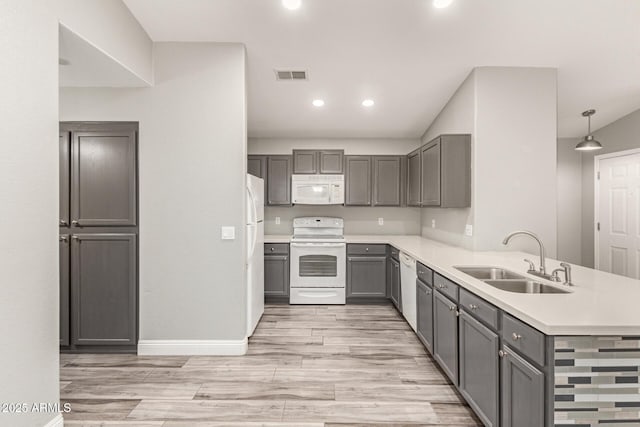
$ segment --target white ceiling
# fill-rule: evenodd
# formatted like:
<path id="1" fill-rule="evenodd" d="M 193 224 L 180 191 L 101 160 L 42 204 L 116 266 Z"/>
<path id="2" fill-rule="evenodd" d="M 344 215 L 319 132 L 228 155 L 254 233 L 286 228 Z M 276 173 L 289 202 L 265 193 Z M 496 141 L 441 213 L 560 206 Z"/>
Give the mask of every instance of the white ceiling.
<path id="1" fill-rule="evenodd" d="M 64 87 L 141 87 L 149 85 L 113 58 L 67 28 L 59 25 L 59 55 L 60 61 L 64 61 L 65 65 L 59 65 L 59 86 Z"/>
<path id="2" fill-rule="evenodd" d="M 302 7 L 295 12 L 284 9 L 279 0 L 123 0 L 154 41 L 196 41 L 241 42 L 247 45 L 248 63 L 249 134 L 255 137 L 418 137 L 422 134 L 474 66 L 525 66 L 558 68 L 558 102 L 559 136 L 580 136 L 586 132 L 586 122 L 579 114 L 590 107 L 599 110 L 593 119 L 593 128 L 601 127 L 640 107 L 640 0 L 455 0 L 451 7 L 439 10 L 432 7 L 432 0 L 302 0 Z M 273 68 L 300 68 L 308 70 L 310 78 L 308 82 L 276 82 Z M 377 102 L 373 108 L 365 109 L 359 103 L 368 96 Z M 322 97 L 327 103 L 322 109 L 312 107 L 311 100 Z"/>

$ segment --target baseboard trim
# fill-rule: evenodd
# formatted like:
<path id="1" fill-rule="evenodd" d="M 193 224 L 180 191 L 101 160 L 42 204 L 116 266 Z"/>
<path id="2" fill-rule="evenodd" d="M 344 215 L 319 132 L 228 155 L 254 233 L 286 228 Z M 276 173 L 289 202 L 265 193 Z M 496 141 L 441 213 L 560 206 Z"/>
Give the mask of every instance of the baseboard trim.
<path id="1" fill-rule="evenodd" d="M 140 340 L 138 343 L 138 354 L 145 356 L 173 356 L 204 355 L 222 356 L 229 355 L 242 355 L 246 354 L 248 347 L 248 338 L 240 340 Z"/>
<path id="2" fill-rule="evenodd" d="M 45 427 L 64 427 L 64 422 L 62 414 L 58 414 L 58 415 L 44 426 Z"/>

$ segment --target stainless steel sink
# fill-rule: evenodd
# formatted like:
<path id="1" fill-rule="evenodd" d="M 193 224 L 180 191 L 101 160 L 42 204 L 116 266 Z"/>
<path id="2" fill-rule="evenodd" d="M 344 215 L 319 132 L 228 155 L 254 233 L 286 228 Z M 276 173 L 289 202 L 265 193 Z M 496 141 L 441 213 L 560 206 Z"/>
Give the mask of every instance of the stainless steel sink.
<path id="1" fill-rule="evenodd" d="M 457 266 L 456 269 L 477 279 L 482 280 L 491 280 L 514 279 L 520 279 L 525 280 L 525 277 L 509 270 L 497 267 L 486 266 Z"/>
<path id="2" fill-rule="evenodd" d="M 516 293 L 539 294 L 547 294 L 570 293 L 568 291 L 549 285 L 525 279 L 520 279 L 518 280 L 485 280 L 486 283 L 498 289 Z"/>

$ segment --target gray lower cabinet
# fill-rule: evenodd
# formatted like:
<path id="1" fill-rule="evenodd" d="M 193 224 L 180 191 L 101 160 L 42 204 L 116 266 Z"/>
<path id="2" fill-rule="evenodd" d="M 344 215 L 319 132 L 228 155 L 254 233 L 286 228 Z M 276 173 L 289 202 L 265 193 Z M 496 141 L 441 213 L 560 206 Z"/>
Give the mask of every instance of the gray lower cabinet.
<path id="1" fill-rule="evenodd" d="M 407 206 L 421 206 L 421 151 L 419 149 L 414 151 L 407 156 Z"/>
<path id="2" fill-rule="evenodd" d="M 402 177 L 403 165 L 403 158 L 400 156 L 373 156 L 373 183 L 372 206 L 401 206 L 402 202 L 402 195 L 403 181 Z"/>
<path id="3" fill-rule="evenodd" d="M 266 181 L 267 191 L 266 204 L 269 206 L 291 206 L 291 186 L 292 164 L 292 156 L 285 155 L 267 156 L 267 177 Z"/>
<path id="4" fill-rule="evenodd" d="M 456 304 L 438 291 L 435 291 L 433 304 L 434 316 L 433 349 L 433 354 L 435 359 L 454 384 L 458 385 L 458 316 Z"/>
<path id="5" fill-rule="evenodd" d="M 288 244 L 270 244 L 268 243 L 264 245 L 264 292 L 266 298 L 283 298 L 289 296 L 290 282 L 290 270 L 289 251 Z"/>
<path id="6" fill-rule="evenodd" d="M 499 405 L 500 401 L 499 378 L 499 335 L 480 323 L 465 311 L 461 309 L 459 317 L 459 389 L 461 393 L 482 421 L 486 427 L 499 427 Z"/>
<path id="7" fill-rule="evenodd" d="M 70 314 L 69 310 L 70 300 L 70 248 L 69 235 L 59 235 L 59 313 L 60 321 L 59 319 L 60 346 L 68 346 L 70 341 Z"/>
<path id="8" fill-rule="evenodd" d="M 433 353 L 433 292 L 432 288 L 420 280 L 417 280 L 416 285 L 417 285 L 416 290 L 417 294 L 416 298 L 417 310 L 417 336 L 430 353 Z"/>
<path id="9" fill-rule="evenodd" d="M 545 382 L 544 373 L 522 358 L 512 349 L 507 344 L 502 347 L 505 353 L 501 359 L 501 367 L 502 379 L 501 390 L 502 396 L 501 401 L 502 427 L 539 427 L 545 425 L 545 393 Z"/>
<path id="10" fill-rule="evenodd" d="M 402 312 L 401 288 L 400 273 L 400 264 L 398 260 L 391 258 L 388 259 L 389 264 L 388 279 L 390 282 L 390 294 L 389 296 L 392 302 L 398 311 Z"/>
<path id="11" fill-rule="evenodd" d="M 345 156 L 345 206 L 371 206 L 372 159 L 372 156 Z"/>
<path id="12" fill-rule="evenodd" d="M 386 256 L 352 256 L 348 255 L 347 262 L 347 278 L 346 297 L 349 299 L 364 298 L 386 298 Z"/>
<path id="13" fill-rule="evenodd" d="M 79 346 L 85 345 L 96 346 L 135 345 L 137 332 L 137 277 L 136 234 L 76 234 L 71 236 L 71 304 L 72 344 Z"/>
<path id="14" fill-rule="evenodd" d="M 133 126 L 127 129 L 106 131 L 94 131 L 82 130 L 72 132 L 71 169 L 71 210 L 72 224 L 82 226 L 135 226 L 137 222 L 137 154 L 136 130 Z"/>

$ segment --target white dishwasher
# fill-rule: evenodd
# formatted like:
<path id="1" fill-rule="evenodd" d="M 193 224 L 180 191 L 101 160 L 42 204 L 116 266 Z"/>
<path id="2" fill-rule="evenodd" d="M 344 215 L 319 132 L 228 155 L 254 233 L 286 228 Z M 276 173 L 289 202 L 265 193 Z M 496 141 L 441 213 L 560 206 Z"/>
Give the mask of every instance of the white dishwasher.
<path id="1" fill-rule="evenodd" d="M 416 260 L 401 251 L 399 255 L 400 260 L 401 276 L 401 291 L 402 313 L 407 321 L 415 332 L 417 329 L 417 319 L 416 296 L 416 282 L 417 278 L 416 269 Z"/>

